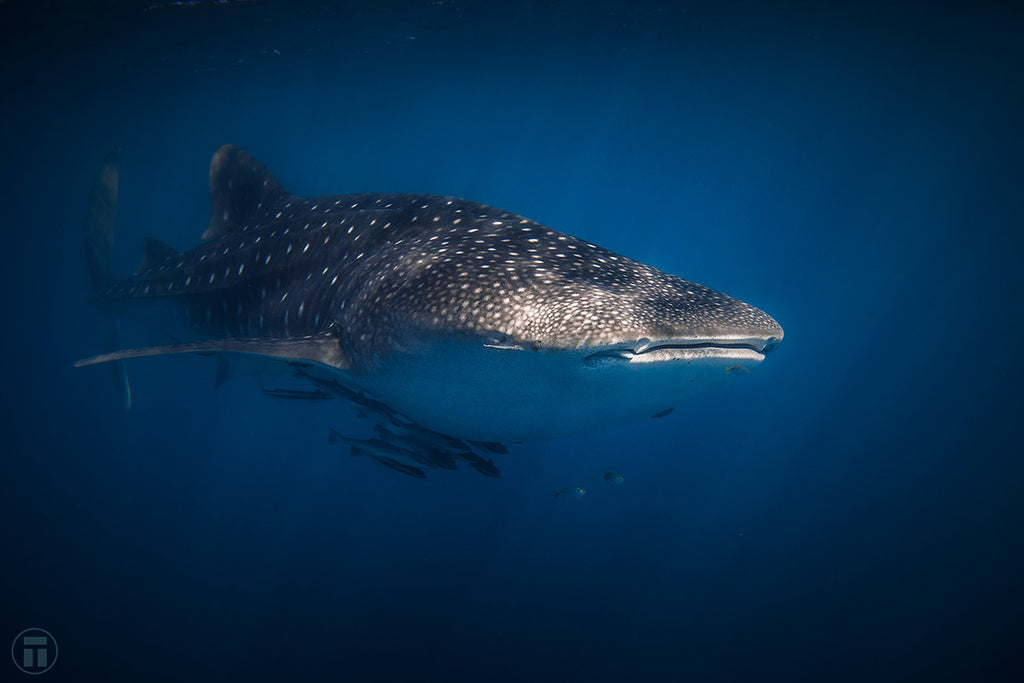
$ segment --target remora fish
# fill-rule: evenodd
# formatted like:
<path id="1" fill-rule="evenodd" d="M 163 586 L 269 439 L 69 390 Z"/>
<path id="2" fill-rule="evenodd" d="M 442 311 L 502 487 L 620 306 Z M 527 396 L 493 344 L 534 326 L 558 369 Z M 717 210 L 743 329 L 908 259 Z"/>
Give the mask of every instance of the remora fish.
<path id="1" fill-rule="evenodd" d="M 458 457 L 466 461 L 475 469 L 486 476 L 494 478 L 501 478 L 502 475 L 499 469 L 494 465 L 493 458 L 486 460 L 472 451 L 458 451 L 449 453 L 452 457 Z"/>
<path id="2" fill-rule="evenodd" d="M 494 465 L 493 458 L 486 460 L 481 459 L 471 460 L 469 462 L 471 466 L 483 475 L 494 478 L 501 478 L 502 475 L 499 469 Z"/>
<path id="3" fill-rule="evenodd" d="M 414 423 L 405 423 L 395 420 L 383 429 L 388 434 L 381 437 L 386 440 L 393 436 L 398 437 L 410 443 L 415 443 L 419 447 L 439 449 L 445 451 L 469 451 L 470 447 L 460 440 L 422 427 Z"/>
<path id="4" fill-rule="evenodd" d="M 648 416 L 697 393 L 728 382 L 759 363 L 779 344 L 784 332 L 770 316 L 748 304 L 502 210 L 459 198 L 408 194 L 347 194 L 306 200 L 290 193 L 254 158 L 235 146 L 224 146 L 214 155 L 210 170 L 212 216 L 202 244 L 183 253 L 149 240 L 142 268 L 135 275 L 119 281 L 96 276 L 95 303 L 111 309 L 165 305 L 163 315 L 179 315 L 190 335 L 181 343 L 109 353 L 77 362 L 79 366 L 169 353 L 244 354 L 305 366 L 375 399 L 426 428 L 466 440 L 504 442 L 576 433 Z"/>
<path id="5" fill-rule="evenodd" d="M 375 439 L 355 439 L 346 437 L 332 428 L 329 432 L 328 443 L 334 445 L 341 443 L 347 443 L 350 447 L 350 452 L 352 456 L 365 455 L 375 460 L 382 465 L 399 472 L 417 478 L 425 478 L 426 474 L 417 467 L 401 462 L 397 458 L 411 457 L 412 453 Z"/>
<path id="6" fill-rule="evenodd" d="M 366 452 L 354 446 L 351 450 L 351 454 L 355 456 L 362 455 L 366 455 L 375 460 L 380 464 L 391 469 L 415 478 L 426 478 L 426 474 L 420 469 L 414 466 L 406 464 L 387 456 L 380 456 Z"/>
<path id="7" fill-rule="evenodd" d="M 406 445 L 417 461 L 428 466 L 452 470 L 456 469 L 455 462 L 445 449 L 438 447 L 436 443 L 430 440 L 423 440 L 418 438 L 414 432 L 407 432 L 403 434 L 396 434 L 383 425 L 378 423 L 374 428 L 381 440 L 388 443 L 397 440 Z"/>

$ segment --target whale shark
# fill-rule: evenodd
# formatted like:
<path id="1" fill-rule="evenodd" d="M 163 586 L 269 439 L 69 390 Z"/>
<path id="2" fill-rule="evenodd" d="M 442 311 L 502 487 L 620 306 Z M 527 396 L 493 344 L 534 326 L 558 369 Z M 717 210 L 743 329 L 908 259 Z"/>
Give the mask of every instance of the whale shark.
<path id="1" fill-rule="evenodd" d="M 116 197 L 117 159 L 109 160 L 94 193 L 95 214 L 86 241 L 95 305 L 113 316 L 141 316 L 167 334 L 169 343 L 142 348 L 116 349 L 77 362 L 83 366 L 168 354 L 187 353 L 256 360 L 279 371 L 319 379 L 318 394 L 326 381 L 401 416 L 401 420 L 458 440 L 500 443 L 570 435 L 658 414 L 691 397 L 746 375 L 780 344 L 784 331 L 770 315 L 746 303 L 502 209 L 451 196 L 362 193 L 306 198 L 291 193 L 257 159 L 237 146 L 225 145 L 214 154 L 209 171 L 211 217 L 199 245 L 182 252 L 150 237 L 144 241 L 142 266 L 128 278 L 111 276 L 109 250 Z"/>

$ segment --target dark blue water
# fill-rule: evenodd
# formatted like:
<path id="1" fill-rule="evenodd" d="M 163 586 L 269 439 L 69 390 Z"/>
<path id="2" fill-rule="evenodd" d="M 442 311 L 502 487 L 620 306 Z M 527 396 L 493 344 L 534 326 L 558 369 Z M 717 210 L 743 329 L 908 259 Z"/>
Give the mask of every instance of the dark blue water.
<path id="1" fill-rule="evenodd" d="M 901 3 L 491 3 L 449 0 L 342 5 L 260 1 L 178 7 L 108 1 L 85 9 L 40 2 L 0 2 L 0 191 L 3 201 L 3 407 L 0 646 L 30 626 L 48 630 L 59 644 L 59 662 L 38 681 L 379 680 L 1009 680 L 1019 674 L 1024 473 L 1021 444 L 1024 97 L 1020 15 L 995 5 L 927 6 Z M 123 414 L 104 370 L 71 368 L 73 360 L 105 350 L 101 318 L 90 308 L 80 229 L 91 179 L 111 144 L 124 147 L 116 263 L 123 275 L 135 268 L 142 236 L 155 235 L 182 249 L 196 244 L 208 218 L 207 164 L 223 143 L 243 145 L 299 195 L 365 191 L 444 193 L 496 205 L 748 301 L 772 314 L 785 327 L 786 341 L 754 374 L 658 419 L 552 442 L 523 444 L 497 461 L 505 477 L 490 480 L 467 468 L 415 481 L 327 447 L 327 427 L 353 431 L 362 425 L 342 406 L 274 403 L 244 378 L 214 390 L 212 360 L 181 356 L 132 364 L 136 406 Z M 29 681 L 5 654 L 0 678 Z M 568 484 L 589 490 L 581 500 L 551 495 Z M 621 488 L 601 481 L 607 469 L 625 475 Z M 143 328 L 127 326 L 131 342 L 150 342 Z"/>

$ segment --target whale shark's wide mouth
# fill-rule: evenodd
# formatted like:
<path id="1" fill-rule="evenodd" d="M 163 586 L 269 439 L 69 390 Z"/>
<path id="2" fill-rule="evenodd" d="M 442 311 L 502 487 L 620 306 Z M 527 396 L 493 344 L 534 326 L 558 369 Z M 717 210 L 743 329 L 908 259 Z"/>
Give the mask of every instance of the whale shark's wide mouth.
<path id="1" fill-rule="evenodd" d="M 719 358 L 725 360 L 741 359 L 759 362 L 779 345 L 781 338 L 772 336 L 767 338 L 759 337 L 703 339 L 670 339 L 654 341 L 644 338 L 629 344 L 620 344 L 601 348 L 585 356 L 584 363 L 588 365 L 599 365 L 611 362 L 656 362 L 703 359 L 709 360 Z"/>

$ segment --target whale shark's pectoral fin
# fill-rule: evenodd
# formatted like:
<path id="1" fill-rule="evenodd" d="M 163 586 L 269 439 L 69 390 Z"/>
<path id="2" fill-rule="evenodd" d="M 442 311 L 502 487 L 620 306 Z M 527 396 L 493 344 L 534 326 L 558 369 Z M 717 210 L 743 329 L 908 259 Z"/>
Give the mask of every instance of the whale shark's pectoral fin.
<path id="1" fill-rule="evenodd" d="M 199 354 L 233 353 L 248 354 L 288 362 L 319 364 L 334 369 L 346 370 L 350 367 L 349 359 L 342 351 L 335 335 L 330 331 L 308 337 L 268 339 L 264 338 L 231 338 L 121 350 L 76 361 L 75 367 L 80 367 L 130 359 L 163 355 L 192 353 Z"/>

